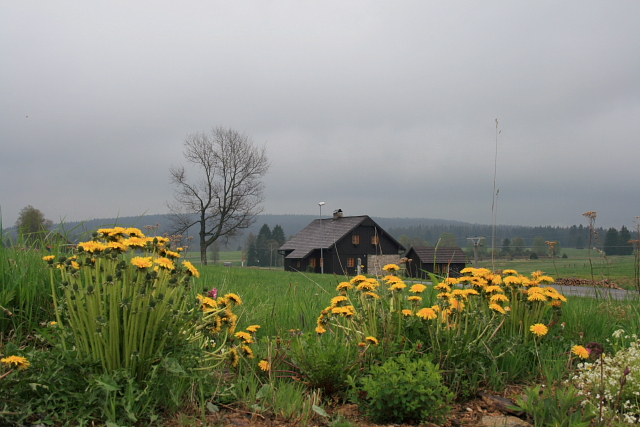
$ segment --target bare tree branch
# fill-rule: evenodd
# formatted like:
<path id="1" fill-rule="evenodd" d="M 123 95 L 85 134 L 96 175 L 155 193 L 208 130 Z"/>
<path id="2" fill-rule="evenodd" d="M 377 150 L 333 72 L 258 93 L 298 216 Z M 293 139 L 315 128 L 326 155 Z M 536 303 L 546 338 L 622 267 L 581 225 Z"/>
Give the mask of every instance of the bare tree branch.
<path id="1" fill-rule="evenodd" d="M 256 146 L 250 137 L 235 130 L 218 127 L 211 130 L 210 134 L 196 133 L 185 137 L 183 154 L 187 162 L 198 168 L 202 175 L 197 181 L 189 181 L 184 167 L 170 167 L 170 182 L 177 187 L 174 191 L 174 202 L 168 204 L 173 225 L 172 232 L 183 235 L 193 225 L 198 225 L 201 257 L 202 263 L 207 264 L 207 248 L 221 238 L 227 239 L 238 234 L 255 222 L 257 215 L 262 212 L 263 193 L 264 185 L 261 180 L 268 170 L 270 165 L 266 153 L 266 146 Z"/>

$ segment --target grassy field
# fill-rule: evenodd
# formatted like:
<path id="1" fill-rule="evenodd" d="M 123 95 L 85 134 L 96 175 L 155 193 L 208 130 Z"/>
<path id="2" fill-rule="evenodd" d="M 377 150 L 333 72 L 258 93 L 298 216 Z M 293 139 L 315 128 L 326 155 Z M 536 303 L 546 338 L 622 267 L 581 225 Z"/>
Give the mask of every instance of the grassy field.
<path id="1" fill-rule="evenodd" d="M 500 258 L 495 261 L 495 269 L 514 269 L 524 274 L 528 274 L 534 271 L 541 270 L 555 278 L 562 278 L 573 277 L 585 279 L 591 279 L 593 274 L 593 279 L 598 280 L 608 279 L 625 288 L 636 289 L 636 283 L 634 279 L 634 256 L 614 256 L 605 258 L 596 251 L 591 251 L 591 264 L 589 260 L 589 251 L 586 249 L 563 248 L 560 255 L 554 260 L 550 258 L 542 258 L 535 260 L 515 258 L 511 260 Z M 242 251 L 231 251 L 229 252 L 220 252 L 220 260 L 213 265 L 220 265 L 224 262 L 231 262 L 233 267 L 240 267 L 242 262 Z M 189 252 L 186 258 L 199 265 L 199 252 Z M 479 267 L 493 268 L 491 258 L 485 258 L 479 262 Z M 281 267 L 273 267 L 274 270 L 281 270 Z M 562 254 L 566 254 L 568 258 L 561 258 Z"/>
<path id="2" fill-rule="evenodd" d="M 556 257 L 555 260 L 551 258 L 543 258 L 535 260 L 517 258 L 512 260 L 498 259 L 493 264 L 489 257 L 479 262 L 479 267 L 493 268 L 502 270 L 507 269 L 514 269 L 520 272 L 527 274 L 533 271 L 541 270 L 556 278 L 575 277 L 585 279 L 591 279 L 598 280 L 608 279 L 626 288 L 635 288 L 634 273 L 635 266 L 634 261 L 634 256 L 621 256 L 603 257 L 596 251 L 591 251 L 591 262 L 587 250 L 569 249 L 563 249 L 562 253 L 567 253 L 567 258 Z"/>
<path id="3" fill-rule="evenodd" d="M 99 296 L 92 284 L 84 296 L 57 278 L 60 273 L 52 260 L 49 266 L 40 251 L 21 248 L 0 248 L 0 298 L 0 356 L 18 358 L 0 363 L 0 417 L 10 416 L 20 421 L 46 413 L 50 424 L 71 417 L 85 423 L 108 420 L 115 425 L 131 425 L 135 419 L 147 421 L 180 412 L 206 421 L 206 412 L 221 405 L 277 421 L 312 419 L 316 411 L 312 406 L 329 406 L 349 396 L 360 396 L 376 367 L 405 354 L 416 360 L 434 360 L 438 374 L 461 403 L 481 390 L 502 390 L 506 385 L 544 383 L 552 389 L 569 390 L 564 381 L 576 373 L 577 360 L 572 348 L 599 342 L 607 355 L 636 344 L 640 318 L 638 302 L 576 297 L 554 308 L 533 298 L 522 304 L 517 294 L 505 289 L 512 299 L 507 314 L 489 306 L 488 296 L 446 297 L 432 286 L 412 291 L 410 282 L 400 293 L 381 280 L 376 299 L 356 288 L 349 291 L 352 314 L 336 287 L 349 277 L 287 272 L 280 269 L 239 268 L 241 252 L 224 252 L 216 265 L 199 266 L 197 253 L 188 254 L 201 275 L 185 298 L 185 303 L 215 288 L 221 301 L 243 301 L 217 313 L 228 320 L 234 312 L 238 317 L 237 327 L 228 337 L 225 329 L 212 332 L 209 341 L 197 340 L 195 334 L 185 338 L 167 328 L 157 339 L 177 340 L 153 356 L 154 366 L 142 380 L 128 375 L 125 368 L 107 371 L 100 367 L 101 355 L 82 361 L 76 347 L 64 345 L 106 335 L 102 328 L 110 324 L 104 314 L 81 324 L 89 332 L 76 338 L 68 332 L 72 321 L 67 307 L 92 306 Z M 569 258 L 529 260 L 497 261 L 496 269 L 513 268 L 526 275 L 540 269 L 554 276 L 591 277 L 587 251 L 566 251 Z M 127 261 L 136 254 L 122 254 L 123 261 L 134 274 L 128 286 L 137 285 L 137 312 L 149 313 L 145 320 L 163 314 L 167 321 L 185 313 L 161 309 L 164 296 L 147 297 L 154 274 L 143 258 Z M 75 284 L 96 283 L 113 293 L 119 276 L 96 281 L 97 274 L 108 270 L 95 269 L 92 259 L 86 256 L 76 268 L 70 260 L 65 267 Z M 617 257 L 607 260 L 592 258 L 594 276 L 620 281 L 633 276 L 633 257 Z M 94 312 L 122 309 L 123 319 L 133 319 L 127 314 L 129 297 L 114 300 L 110 295 Z M 75 296 L 61 306 L 61 323 L 55 326 L 51 290 L 61 298 L 66 291 Z M 430 317 L 409 299 L 419 294 L 419 305 L 426 310 L 437 304 L 444 315 Z M 212 330 L 224 327 L 196 316 L 189 320 Z M 386 383 L 393 374 L 376 377 L 380 389 L 399 389 Z M 415 399 L 423 384 L 405 388 L 407 399 Z M 640 371 L 640 358 L 624 362 L 631 372 Z M 29 369 L 10 369 L 20 357 L 29 361 Z M 628 393 L 640 390 L 640 383 L 629 377 Z M 290 402 L 298 402 L 290 417 L 282 415 Z M 104 267 L 111 257 L 106 254 L 95 256 Z M 538 420 L 536 425 L 555 425 L 555 420 Z M 598 403 L 593 390 L 585 389 L 586 396 Z M 251 325 L 261 325 L 254 335 L 246 333 Z M 354 397 L 361 408 L 375 407 Z M 640 415 L 640 400 L 630 393 Z M 331 419 L 326 425 L 337 427 L 340 419 Z M 357 376 L 357 382 L 347 382 L 347 374 Z M 289 425 L 310 425 L 305 421 L 291 421 Z M 112 334 L 116 341 L 133 336 Z M 62 266 L 63 258 L 49 254 Z M 327 330 L 318 331 L 322 318 Z M 624 329 L 616 339 L 611 338 L 618 329 Z M 484 260 L 482 266 L 491 267 L 491 260 Z M 221 262 L 232 262 L 234 267 L 224 267 Z M 457 310 L 446 309 L 457 301 Z M 35 390 L 30 384 L 44 384 Z"/>

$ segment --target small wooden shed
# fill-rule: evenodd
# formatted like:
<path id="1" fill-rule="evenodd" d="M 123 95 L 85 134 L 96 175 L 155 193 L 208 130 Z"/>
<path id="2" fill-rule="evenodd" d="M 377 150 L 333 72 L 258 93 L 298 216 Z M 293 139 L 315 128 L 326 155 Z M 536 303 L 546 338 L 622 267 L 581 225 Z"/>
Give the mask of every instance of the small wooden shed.
<path id="1" fill-rule="evenodd" d="M 406 274 L 410 277 L 428 279 L 428 273 L 433 273 L 440 276 L 451 277 L 456 277 L 460 276 L 460 271 L 466 267 L 467 261 L 467 257 L 464 251 L 459 247 L 437 247 L 439 248 L 420 246 L 409 248 L 406 258 L 411 261 L 406 261 Z"/>

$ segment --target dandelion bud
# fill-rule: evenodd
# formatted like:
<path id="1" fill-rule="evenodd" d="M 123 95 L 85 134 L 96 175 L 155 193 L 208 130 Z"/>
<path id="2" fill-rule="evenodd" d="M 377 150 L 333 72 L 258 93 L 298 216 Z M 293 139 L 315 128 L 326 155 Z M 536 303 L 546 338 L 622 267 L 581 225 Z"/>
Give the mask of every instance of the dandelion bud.
<path id="1" fill-rule="evenodd" d="M 64 256 L 60 256 L 59 258 L 59 262 L 61 263 L 65 261 L 66 261 L 67 258 Z"/>
<path id="2" fill-rule="evenodd" d="M 94 287 L 91 285 L 89 285 L 86 290 L 87 295 L 92 295 L 94 292 Z"/>
<path id="3" fill-rule="evenodd" d="M 92 233 L 92 237 L 95 238 L 99 237 L 99 233 L 95 231 Z"/>

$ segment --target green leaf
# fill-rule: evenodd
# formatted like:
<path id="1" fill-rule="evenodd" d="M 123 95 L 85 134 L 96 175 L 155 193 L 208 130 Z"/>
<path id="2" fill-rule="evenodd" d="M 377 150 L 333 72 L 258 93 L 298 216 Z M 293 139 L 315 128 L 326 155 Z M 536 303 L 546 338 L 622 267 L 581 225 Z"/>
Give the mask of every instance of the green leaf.
<path id="1" fill-rule="evenodd" d="M 219 408 L 211 402 L 207 402 L 206 406 L 210 413 L 215 413 L 219 412 Z"/>
<path id="2" fill-rule="evenodd" d="M 96 379 L 95 380 L 96 384 L 106 391 L 118 391 L 120 388 L 117 384 L 114 379 L 106 375 Z"/>
<path id="3" fill-rule="evenodd" d="M 324 417 L 328 418 L 329 416 L 326 411 L 322 408 L 314 404 L 313 406 L 312 404 L 312 410 L 322 417 Z"/>
<path id="4" fill-rule="evenodd" d="M 256 395 L 256 399 L 262 399 L 266 397 L 270 391 L 271 390 L 271 386 L 268 384 L 264 384 L 257 393 Z"/>

